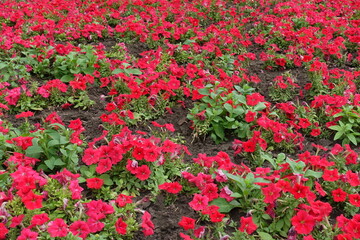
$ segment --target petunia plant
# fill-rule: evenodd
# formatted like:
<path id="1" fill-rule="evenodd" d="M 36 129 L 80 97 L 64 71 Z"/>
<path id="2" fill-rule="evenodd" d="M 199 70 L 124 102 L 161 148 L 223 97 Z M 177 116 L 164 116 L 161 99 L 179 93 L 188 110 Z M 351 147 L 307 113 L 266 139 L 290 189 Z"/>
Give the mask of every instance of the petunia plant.
<path id="1" fill-rule="evenodd" d="M 252 91 L 256 90 L 245 84 L 244 86 L 235 86 L 234 89 L 228 89 L 221 85 L 219 81 L 214 84 L 208 84 L 203 88 L 199 89 L 199 94 L 203 95 L 200 101 L 195 103 L 194 107 L 190 111 L 187 117 L 192 121 L 195 136 L 200 136 L 208 133 L 217 144 L 227 139 L 227 131 L 232 130 L 234 136 L 244 139 L 248 138 L 251 133 L 251 127 L 254 120 L 266 107 L 263 96 Z"/>

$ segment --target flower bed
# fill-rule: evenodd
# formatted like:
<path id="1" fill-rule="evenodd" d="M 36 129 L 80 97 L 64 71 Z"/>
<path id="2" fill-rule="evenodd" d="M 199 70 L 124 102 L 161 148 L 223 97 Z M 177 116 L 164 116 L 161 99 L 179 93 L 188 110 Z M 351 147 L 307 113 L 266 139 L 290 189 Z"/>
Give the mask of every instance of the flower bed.
<path id="1" fill-rule="evenodd" d="M 360 140 L 360 95 L 357 89 L 360 81 L 360 7 L 357 1 L 292 1 L 278 0 L 272 1 L 224 0 L 164 1 L 141 0 L 129 1 L 21 1 L 10 0 L 0 3 L 0 142 L 0 239 L 245 239 L 337 239 L 360 239 L 360 171 L 357 145 Z"/>

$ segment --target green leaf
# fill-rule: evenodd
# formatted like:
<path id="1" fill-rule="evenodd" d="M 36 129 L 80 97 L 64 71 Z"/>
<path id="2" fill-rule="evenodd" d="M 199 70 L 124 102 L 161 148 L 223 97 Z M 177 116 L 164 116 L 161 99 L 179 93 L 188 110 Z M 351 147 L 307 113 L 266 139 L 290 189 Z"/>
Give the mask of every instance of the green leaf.
<path id="1" fill-rule="evenodd" d="M 6 63 L 2 62 L 0 64 L 0 69 L 2 69 L 8 66 Z"/>
<path id="2" fill-rule="evenodd" d="M 248 184 L 252 184 L 254 181 L 255 180 L 254 175 L 253 173 L 248 173 L 245 179 L 245 183 Z"/>
<path id="3" fill-rule="evenodd" d="M 69 140 L 64 136 L 60 136 L 59 141 L 59 142 L 61 145 L 65 145 L 69 143 Z"/>
<path id="4" fill-rule="evenodd" d="M 125 72 L 129 74 L 137 75 L 141 75 L 143 73 L 138 69 L 125 69 Z"/>
<path id="5" fill-rule="evenodd" d="M 254 181 L 254 183 L 270 183 L 270 181 L 263 178 L 255 178 Z M 262 188 L 258 185 L 254 185 L 255 186 L 259 186 L 257 187 Z"/>
<path id="6" fill-rule="evenodd" d="M 56 158 L 55 162 L 54 160 L 54 165 L 57 166 L 61 166 L 65 165 L 65 161 L 64 163 L 60 158 Z"/>
<path id="7" fill-rule="evenodd" d="M 124 69 L 116 69 L 112 71 L 112 75 L 113 74 L 125 73 Z"/>
<path id="8" fill-rule="evenodd" d="M 243 178 L 227 173 L 225 173 L 227 177 L 233 180 L 237 183 L 237 185 L 241 190 L 242 192 L 243 190 L 243 193 L 246 188 L 245 180 Z"/>
<path id="9" fill-rule="evenodd" d="M 225 116 L 225 117 L 228 122 L 232 122 L 236 120 L 235 119 L 227 116 Z"/>
<path id="10" fill-rule="evenodd" d="M 110 175 L 108 174 L 103 174 L 98 177 L 104 180 L 104 184 L 107 185 L 113 185 L 114 182 L 112 181 Z"/>
<path id="11" fill-rule="evenodd" d="M 260 111 L 266 108 L 266 106 L 264 102 L 262 102 L 258 103 L 254 108 L 254 111 Z"/>
<path id="12" fill-rule="evenodd" d="M 60 145 L 59 141 L 57 140 L 52 140 L 48 142 L 47 146 L 50 147 L 58 145 Z"/>
<path id="13" fill-rule="evenodd" d="M 262 240 L 274 240 L 270 234 L 263 232 L 257 232 Z"/>
<path id="14" fill-rule="evenodd" d="M 281 231 L 284 225 L 284 221 L 285 220 L 281 219 L 276 223 L 276 229 L 277 231 Z"/>
<path id="15" fill-rule="evenodd" d="M 286 159 L 286 155 L 283 153 L 279 153 L 277 156 L 278 163 L 279 162 L 281 162 L 285 160 Z"/>
<path id="16" fill-rule="evenodd" d="M 10 78 L 10 74 L 8 73 L 4 73 L 3 76 L 2 82 L 5 82 L 9 80 Z"/>
<path id="17" fill-rule="evenodd" d="M 218 94 L 214 92 L 211 92 L 210 94 L 210 98 L 215 99 L 217 98 Z"/>
<path id="18" fill-rule="evenodd" d="M 338 125 L 333 125 L 335 126 L 330 126 L 329 129 L 337 131 L 341 131 L 342 129 L 343 128 Z"/>
<path id="19" fill-rule="evenodd" d="M 244 195 L 236 192 L 234 193 L 233 194 L 232 192 L 231 197 L 238 198 L 242 198 Z"/>
<path id="20" fill-rule="evenodd" d="M 74 153 L 71 153 L 70 158 L 70 159 L 73 163 L 77 165 L 79 161 L 78 155 Z"/>
<path id="21" fill-rule="evenodd" d="M 85 171 L 81 174 L 84 174 L 87 178 L 91 178 L 93 174 L 89 171 Z"/>
<path id="22" fill-rule="evenodd" d="M 349 140 L 355 145 L 357 145 L 357 141 L 354 135 L 353 134 L 350 134 L 346 135 Z"/>
<path id="23" fill-rule="evenodd" d="M 48 159 L 50 160 L 45 160 L 45 163 L 47 167 L 51 170 L 53 170 L 55 166 L 54 161 L 54 159 Z"/>
<path id="24" fill-rule="evenodd" d="M 223 128 L 221 125 L 214 125 L 213 128 L 215 132 L 215 133 L 220 139 L 224 139 L 225 137 L 224 129 Z"/>
<path id="25" fill-rule="evenodd" d="M 43 150 L 37 143 L 36 144 L 32 144 L 34 145 L 29 147 L 25 150 L 25 155 L 29 157 L 35 158 L 39 158 L 44 151 Z"/>
<path id="26" fill-rule="evenodd" d="M 213 119 L 214 122 L 219 123 L 217 122 L 224 120 L 219 116 L 215 116 Z"/>
<path id="27" fill-rule="evenodd" d="M 244 181 L 244 179 L 238 176 L 228 173 L 225 172 L 225 175 L 229 178 L 233 180 L 238 183 L 245 184 Z"/>
<path id="28" fill-rule="evenodd" d="M 6 182 L 10 180 L 9 176 L 11 175 L 8 173 L 2 173 L 4 174 L 0 174 L 0 186 L 1 186 L 6 183 Z"/>
<path id="29" fill-rule="evenodd" d="M 235 116 L 243 115 L 245 112 L 246 111 L 242 108 L 244 107 L 238 106 L 234 109 L 233 110 L 233 114 L 237 115 Z"/>
<path id="30" fill-rule="evenodd" d="M 296 162 L 289 159 L 287 159 L 286 162 L 289 163 L 290 166 L 293 172 L 293 173 L 298 174 L 303 174 L 303 170 L 306 164 L 304 162 L 300 161 Z"/>
<path id="31" fill-rule="evenodd" d="M 195 40 L 187 39 L 183 42 L 183 45 L 189 45 L 196 42 Z"/>
<path id="32" fill-rule="evenodd" d="M 63 156 L 68 157 L 70 156 L 68 155 L 74 155 L 70 153 L 72 152 L 69 152 L 66 150 L 62 148 L 59 149 Z"/>
<path id="33" fill-rule="evenodd" d="M 334 137 L 334 140 L 340 139 L 343 134 L 343 133 L 344 132 L 340 131 L 336 133 Z"/>
<path id="34" fill-rule="evenodd" d="M 50 130 L 47 130 L 48 135 L 53 139 L 55 140 L 59 140 L 60 139 L 60 135 L 57 131 L 49 129 Z"/>
<path id="35" fill-rule="evenodd" d="M 229 113 L 233 113 L 233 108 L 229 103 L 225 103 L 224 106 L 224 107 Z"/>
<path id="36" fill-rule="evenodd" d="M 207 108 L 206 111 L 205 111 L 208 116 L 211 117 L 214 115 L 213 109 L 211 108 Z"/>
<path id="37" fill-rule="evenodd" d="M 205 96 L 209 95 L 209 90 L 207 88 L 203 88 L 198 90 L 199 94 L 203 95 L 207 95 Z"/>
<path id="38" fill-rule="evenodd" d="M 234 208 L 239 207 L 238 205 L 234 205 L 227 201 L 226 199 L 222 198 L 218 198 L 210 202 L 211 205 L 215 205 L 219 207 L 219 212 L 224 213 L 228 213 Z"/>
<path id="39" fill-rule="evenodd" d="M 95 70 L 94 67 L 87 67 L 86 70 L 85 68 L 83 72 L 86 74 L 93 74 Z"/>
<path id="40" fill-rule="evenodd" d="M 46 166 L 47 165 L 43 163 L 41 164 L 37 167 L 38 172 L 40 170 L 46 171 L 50 169 Z"/>
<path id="41" fill-rule="evenodd" d="M 223 109 L 221 108 L 214 108 L 213 111 L 214 115 L 221 115 L 223 113 Z"/>
<path id="42" fill-rule="evenodd" d="M 263 161 L 265 160 L 269 162 L 270 162 L 270 163 L 274 168 L 275 170 L 278 166 L 276 162 L 275 164 L 275 161 L 270 154 L 263 154 L 259 157 L 261 157 Z"/>
<path id="43" fill-rule="evenodd" d="M 306 177 L 310 177 L 319 178 L 324 174 L 321 172 L 317 172 L 309 169 L 305 172 L 304 176 Z"/>
<path id="44" fill-rule="evenodd" d="M 235 104 L 239 104 L 240 103 L 244 105 L 246 105 L 246 97 L 243 95 L 236 95 Z"/>
<path id="45" fill-rule="evenodd" d="M 65 83 L 67 83 L 73 80 L 74 78 L 74 76 L 72 75 L 65 75 L 63 76 L 62 76 L 60 80 Z"/>
<path id="46" fill-rule="evenodd" d="M 122 63 L 122 65 L 126 68 L 130 66 L 132 64 L 126 63 Z"/>
<path id="47" fill-rule="evenodd" d="M 76 68 L 78 69 L 70 69 L 70 73 L 75 74 L 79 74 L 81 72 L 80 69 L 81 68 Z"/>
<path id="48" fill-rule="evenodd" d="M 63 130 L 65 130 L 65 126 L 61 124 L 57 123 L 53 123 L 49 125 L 59 128 Z M 47 131 L 56 132 L 55 130 L 54 130 L 49 130 Z"/>
<path id="49" fill-rule="evenodd" d="M 78 179 L 79 183 L 83 183 L 87 181 L 86 180 L 85 178 L 80 176 Z"/>

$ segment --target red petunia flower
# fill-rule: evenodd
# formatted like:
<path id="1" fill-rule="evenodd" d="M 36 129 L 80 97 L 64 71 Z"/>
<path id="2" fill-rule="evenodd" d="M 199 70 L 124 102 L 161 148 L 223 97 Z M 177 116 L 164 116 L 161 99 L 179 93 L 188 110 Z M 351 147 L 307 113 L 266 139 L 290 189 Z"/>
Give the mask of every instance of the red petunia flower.
<path id="1" fill-rule="evenodd" d="M 166 139 L 163 143 L 162 148 L 161 146 L 161 151 L 165 153 L 170 153 L 174 152 L 177 146 L 178 145 L 170 140 Z"/>
<path id="2" fill-rule="evenodd" d="M 87 187 L 93 189 L 99 189 L 103 186 L 104 182 L 104 180 L 99 178 L 88 178 L 90 179 L 86 179 Z"/>
<path id="3" fill-rule="evenodd" d="M 246 234 L 251 234 L 257 229 L 257 225 L 253 222 L 253 220 L 251 216 L 249 217 L 241 217 L 240 222 L 240 224 L 239 231 L 244 232 L 248 233 Z"/>
<path id="4" fill-rule="evenodd" d="M 351 234 L 343 233 L 345 234 L 341 234 L 337 235 L 335 239 L 338 240 L 353 240 L 353 236 Z"/>
<path id="5" fill-rule="evenodd" d="M 245 121 L 249 123 L 255 120 L 256 114 L 257 114 L 256 112 L 248 111 L 245 115 Z"/>
<path id="6" fill-rule="evenodd" d="M 250 152 L 251 153 L 256 151 L 256 142 L 250 139 L 251 140 L 249 140 L 245 142 L 243 142 L 242 146 L 244 151 L 246 152 Z"/>
<path id="7" fill-rule="evenodd" d="M 193 239 L 188 235 L 183 233 L 179 233 L 180 237 L 184 240 L 195 240 Z"/>
<path id="8" fill-rule="evenodd" d="M 182 185 L 180 183 L 176 182 L 171 182 L 173 183 L 164 183 L 158 186 L 159 188 L 159 189 L 167 191 L 169 193 L 175 194 L 179 193 L 182 189 Z"/>
<path id="9" fill-rule="evenodd" d="M 82 121 L 78 118 L 74 120 L 71 120 L 68 126 L 71 129 L 75 131 L 84 131 L 85 129 L 82 124 Z"/>
<path id="10" fill-rule="evenodd" d="M 306 236 L 304 236 L 303 240 L 316 240 L 310 235 Z"/>
<path id="11" fill-rule="evenodd" d="M 217 222 L 221 222 L 225 216 L 226 215 L 221 213 L 217 211 L 215 212 L 213 212 L 209 214 L 210 217 L 210 221 L 214 223 Z"/>
<path id="12" fill-rule="evenodd" d="M 33 216 L 31 220 L 31 225 L 28 227 L 31 228 L 35 226 L 42 225 L 49 221 L 50 220 L 47 213 L 41 213 L 43 214 L 38 214 Z"/>
<path id="13" fill-rule="evenodd" d="M 117 233 L 119 233 L 121 235 L 125 235 L 127 232 L 127 224 L 121 219 L 123 218 L 120 218 L 116 221 L 115 226 Z"/>
<path id="14" fill-rule="evenodd" d="M 89 227 L 90 231 L 90 233 L 94 233 L 102 231 L 105 226 L 106 225 L 102 222 L 101 222 L 98 220 L 92 218 L 88 218 L 87 223 Z"/>
<path id="15" fill-rule="evenodd" d="M 139 167 L 136 170 L 136 172 L 135 177 L 136 177 L 142 181 L 143 181 L 149 178 L 151 174 L 151 172 L 150 168 L 146 165 L 143 165 Z"/>
<path id="16" fill-rule="evenodd" d="M 97 167 L 96 166 L 96 171 L 98 174 L 102 174 L 110 170 L 111 170 L 111 169 L 113 165 L 111 159 L 107 157 L 108 158 L 102 158 L 100 159 Z"/>
<path id="17" fill-rule="evenodd" d="M 133 196 L 129 196 L 122 194 L 120 194 L 117 198 L 116 200 L 115 200 L 119 207 L 123 207 L 130 203 L 132 203 L 132 200 Z"/>
<path id="18" fill-rule="evenodd" d="M 12 139 L 16 144 L 18 146 L 22 148 L 22 150 L 25 150 L 29 147 L 33 145 L 32 142 L 32 141 L 34 137 L 30 137 L 18 136 L 20 137 L 16 137 Z"/>
<path id="19" fill-rule="evenodd" d="M 345 149 L 339 144 L 335 144 L 331 150 L 331 151 L 330 153 L 334 155 L 337 155 L 343 151 Z"/>
<path id="20" fill-rule="evenodd" d="M 303 210 L 300 210 L 291 220 L 292 225 L 294 226 L 297 233 L 302 234 L 309 234 L 312 230 L 315 224 L 315 219 L 307 212 Z"/>
<path id="21" fill-rule="evenodd" d="M 360 186 L 360 178 L 358 174 L 353 172 L 350 170 L 349 169 L 346 173 L 346 178 L 348 183 L 353 187 L 355 187 Z"/>
<path id="22" fill-rule="evenodd" d="M 36 232 L 34 232 L 27 228 L 26 228 L 21 231 L 20 236 L 17 237 L 17 240 L 37 240 L 38 238 L 38 233 Z"/>
<path id="23" fill-rule="evenodd" d="M 203 188 L 201 192 L 201 194 L 209 198 L 207 199 L 210 201 L 211 201 L 217 198 L 218 198 L 219 194 L 218 193 L 218 188 L 216 184 L 212 183 L 207 183 L 209 184 L 206 184 Z"/>
<path id="24" fill-rule="evenodd" d="M 310 133 L 311 136 L 315 137 L 321 134 L 321 130 L 319 129 L 312 129 L 312 131 Z"/>
<path id="25" fill-rule="evenodd" d="M 194 229 L 195 227 L 195 219 L 184 216 L 182 216 L 181 221 L 177 224 L 185 230 Z"/>
<path id="26" fill-rule="evenodd" d="M 10 228 L 14 228 L 20 224 L 21 224 L 21 223 L 25 216 L 24 214 L 17 216 L 12 218 L 11 221 Z M 1 240 L 1 236 L 0 238 Z"/>
<path id="27" fill-rule="evenodd" d="M 345 232 L 351 234 L 354 239 L 360 239 L 360 222 L 355 220 L 355 216 L 354 219 L 350 220 L 346 226 L 345 227 Z"/>
<path id="28" fill-rule="evenodd" d="M 195 194 L 193 200 L 190 202 L 189 203 L 190 206 L 193 210 L 198 211 L 205 209 L 208 205 L 209 200 L 208 197 L 204 196 L 200 194 Z"/>
<path id="29" fill-rule="evenodd" d="M 22 199 L 22 201 L 27 209 L 32 210 L 40 208 L 42 208 L 42 200 L 44 197 L 45 196 L 35 194 L 31 191 L 30 190 Z"/>
<path id="30" fill-rule="evenodd" d="M 66 237 L 66 236 L 68 233 L 68 227 L 64 220 L 60 218 L 58 218 L 53 221 L 49 223 L 48 228 L 49 229 L 47 229 L 50 235 L 50 237 Z"/>
<path id="31" fill-rule="evenodd" d="M 87 237 L 90 232 L 90 229 L 87 223 L 83 221 L 79 220 L 71 224 L 69 227 L 70 232 L 74 235 L 80 237 L 84 239 Z"/>
<path id="32" fill-rule="evenodd" d="M 326 169 L 325 168 L 324 173 L 322 177 L 325 181 L 331 181 L 329 182 L 337 181 L 340 177 L 338 173 L 338 170 L 337 169 L 331 170 Z"/>
<path id="33" fill-rule="evenodd" d="M 203 238 L 203 237 L 205 234 L 205 227 L 203 226 L 202 226 L 198 227 L 198 228 L 194 230 L 194 233 L 195 237 L 199 238 Z"/>
<path id="34" fill-rule="evenodd" d="M 15 116 L 16 119 L 22 118 L 26 118 L 29 117 L 34 116 L 34 113 L 30 111 L 25 111 L 27 112 L 23 112 Z"/>
<path id="35" fill-rule="evenodd" d="M 5 239 L 6 239 L 6 236 L 9 231 L 6 227 L 4 223 L 0 223 L 0 240 Z"/>
<path id="36" fill-rule="evenodd" d="M 349 200 L 350 204 L 351 204 L 357 207 L 360 207 L 360 194 L 349 194 L 348 197 L 349 195 Z"/>
<path id="37" fill-rule="evenodd" d="M 264 100 L 264 96 L 263 96 L 259 93 L 254 93 L 246 96 L 246 101 L 247 105 L 252 106 L 256 106 L 259 102 L 263 102 Z"/>
<path id="38" fill-rule="evenodd" d="M 325 196 L 327 194 L 322 187 L 321 184 L 316 181 L 315 182 L 315 187 L 316 191 L 322 196 Z"/>
<path id="39" fill-rule="evenodd" d="M 310 190 L 311 189 L 307 186 L 306 186 L 299 184 L 296 183 L 289 191 L 293 194 L 296 199 L 303 198 L 304 198 L 309 194 Z"/>
<path id="40" fill-rule="evenodd" d="M 276 184 L 269 184 L 269 186 L 262 188 L 263 195 L 265 196 L 264 202 L 267 203 L 271 204 L 275 202 L 280 196 L 281 188 L 277 187 Z"/>
<path id="41" fill-rule="evenodd" d="M 70 181 L 69 187 L 68 187 L 72 194 L 72 199 L 81 199 L 82 195 L 81 194 L 83 190 L 83 188 L 79 185 L 79 181 L 77 180 L 74 180 Z"/>
<path id="42" fill-rule="evenodd" d="M 333 190 L 332 193 L 333 198 L 335 202 L 342 202 L 346 200 L 347 194 L 347 193 L 340 188 Z"/>
<path id="43" fill-rule="evenodd" d="M 141 225 L 144 236 L 148 236 L 154 234 L 154 229 L 155 227 L 152 221 L 151 220 L 151 216 L 149 212 L 145 211 L 142 217 L 142 221 Z"/>

